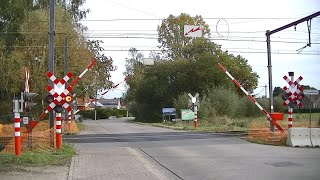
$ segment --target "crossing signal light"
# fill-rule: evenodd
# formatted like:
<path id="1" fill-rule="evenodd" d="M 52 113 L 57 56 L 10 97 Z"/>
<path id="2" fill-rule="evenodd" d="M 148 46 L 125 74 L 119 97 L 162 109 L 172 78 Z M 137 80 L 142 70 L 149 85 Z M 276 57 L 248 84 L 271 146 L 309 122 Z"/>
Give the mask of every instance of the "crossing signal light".
<path id="1" fill-rule="evenodd" d="M 289 105 L 292 109 L 293 108 L 297 105 L 297 102 L 290 102 Z"/>
<path id="2" fill-rule="evenodd" d="M 281 96 L 284 101 L 288 99 L 290 95 L 288 94 L 290 93 L 285 93 Z"/>
<path id="3" fill-rule="evenodd" d="M 68 95 L 65 97 L 65 101 L 69 103 L 71 102 L 73 98 L 72 97 L 71 95 Z"/>
<path id="4" fill-rule="evenodd" d="M 61 113 L 63 110 L 63 108 L 61 104 L 59 104 L 55 106 L 54 109 L 56 113 Z"/>
<path id="5" fill-rule="evenodd" d="M 304 98 L 304 95 L 305 94 L 301 93 L 297 95 L 297 98 L 301 103 Z"/>
<path id="6" fill-rule="evenodd" d="M 24 92 L 24 98 L 23 96 L 24 104 L 24 110 L 27 112 L 29 112 L 33 107 L 37 105 L 37 103 L 33 102 L 32 103 L 33 98 L 37 97 L 38 95 L 37 93 L 29 92 Z"/>
<path id="7" fill-rule="evenodd" d="M 45 102 L 49 104 L 53 102 L 54 98 L 53 95 L 50 94 L 45 97 Z"/>

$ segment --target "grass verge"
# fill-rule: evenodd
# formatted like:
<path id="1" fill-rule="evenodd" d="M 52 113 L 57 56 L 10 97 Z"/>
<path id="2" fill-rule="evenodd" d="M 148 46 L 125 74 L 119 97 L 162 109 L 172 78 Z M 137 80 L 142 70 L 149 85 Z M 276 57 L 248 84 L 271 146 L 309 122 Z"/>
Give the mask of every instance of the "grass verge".
<path id="1" fill-rule="evenodd" d="M 264 116 L 259 117 L 255 118 L 248 118 L 234 119 L 224 116 L 220 117 L 213 117 L 209 119 L 205 120 L 199 119 L 197 128 L 194 128 L 193 120 L 187 121 L 170 122 L 168 121 L 160 123 L 144 123 L 138 122 L 134 120 L 128 121 L 134 123 L 145 124 L 160 127 L 173 129 L 178 130 L 194 131 L 211 132 L 220 132 L 241 131 L 240 134 L 250 134 L 249 131 L 254 130 L 258 130 L 269 129 L 269 123 Z M 311 122 L 309 119 L 311 114 L 305 113 L 294 113 L 293 127 L 309 127 L 311 124 L 311 127 L 320 127 L 320 113 L 312 113 Z M 242 137 L 240 138 L 253 143 L 261 144 L 282 146 L 286 146 L 286 138 L 282 137 L 276 138 L 270 134 L 261 134 L 261 137 L 251 138 L 246 138 Z M 286 130 L 288 125 L 288 116 L 289 115 L 285 114 L 282 121 L 278 121 L 278 123 L 282 128 Z"/>
<path id="2" fill-rule="evenodd" d="M 19 157 L 13 154 L 0 154 L 0 172 L 20 171 L 27 171 L 25 167 L 33 167 L 54 166 L 62 166 L 69 165 L 71 161 L 72 157 L 72 156 L 76 154 L 76 152 L 73 146 L 68 144 L 63 144 L 62 148 L 60 151 L 54 150 L 56 151 L 43 151 L 25 152 Z"/>
<path id="3" fill-rule="evenodd" d="M 76 126 L 77 125 L 79 131 L 85 130 L 85 125 L 81 122 L 76 122 Z"/>

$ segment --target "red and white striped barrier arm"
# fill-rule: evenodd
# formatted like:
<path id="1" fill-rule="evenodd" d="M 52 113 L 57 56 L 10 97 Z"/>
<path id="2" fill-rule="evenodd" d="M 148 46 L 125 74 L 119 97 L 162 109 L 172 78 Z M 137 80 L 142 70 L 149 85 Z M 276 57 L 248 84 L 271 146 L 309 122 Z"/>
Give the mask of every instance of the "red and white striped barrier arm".
<path id="1" fill-rule="evenodd" d="M 97 97 L 95 97 L 95 98 L 90 101 L 91 102 L 86 103 L 86 104 L 75 111 L 72 113 L 75 114 L 87 107 L 92 103 L 97 100 Z M 103 95 L 110 91 L 111 89 L 115 88 L 121 84 L 121 83 L 125 82 L 127 78 L 124 79 L 124 80 L 117 84 L 112 86 L 111 88 L 107 90 L 103 93 L 100 95 Z"/>
<path id="2" fill-rule="evenodd" d="M 75 85 L 83 76 L 96 62 L 96 61 L 95 57 L 94 60 L 93 58 L 91 62 L 82 73 L 70 84 L 71 87 L 75 86 Z"/>
<path id="3" fill-rule="evenodd" d="M 28 80 L 29 82 L 30 72 L 29 70 L 26 66 L 24 69 L 25 76 L 24 83 L 24 93 L 29 93 L 29 84 Z M 24 102 L 23 105 L 24 106 L 23 109 L 26 109 L 27 103 L 28 102 Z"/>
<path id="4" fill-rule="evenodd" d="M 272 121 L 272 119 L 269 113 L 254 99 L 240 84 L 220 63 L 218 63 L 218 67 L 225 73 L 226 73 L 228 77 L 232 80 L 237 87 L 241 89 L 254 104 L 258 107 L 267 118 L 267 120 L 271 122 L 276 126 L 278 130 L 283 131 L 283 130 L 276 122 Z"/>

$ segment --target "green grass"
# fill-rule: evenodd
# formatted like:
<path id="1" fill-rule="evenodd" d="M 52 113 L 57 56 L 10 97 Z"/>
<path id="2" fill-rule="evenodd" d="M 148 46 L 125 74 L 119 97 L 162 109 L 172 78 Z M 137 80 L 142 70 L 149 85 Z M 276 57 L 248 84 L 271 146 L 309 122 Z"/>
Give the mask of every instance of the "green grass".
<path id="1" fill-rule="evenodd" d="M 81 122 L 76 122 L 77 126 L 79 130 L 80 131 L 85 130 L 85 125 Z"/>
<path id="2" fill-rule="evenodd" d="M 54 166 L 62 166 L 69 165 L 71 161 L 72 157 L 72 156 L 76 154 L 74 147 L 72 145 L 64 144 L 61 150 L 59 151 L 57 150 L 49 152 L 50 151 L 29 152 L 25 152 L 19 157 L 13 154 L 0 154 L 0 172 L 13 171 L 25 171 L 25 167 L 33 167 Z"/>
<path id="3" fill-rule="evenodd" d="M 147 123 L 145 124 L 150 124 L 154 126 L 167 128 L 179 130 L 187 130 L 202 131 L 211 132 L 232 131 L 247 131 L 247 125 L 253 120 L 251 119 L 232 119 L 225 117 L 216 117 L 209 120 L 203 120 L 199 119 L 197 124 L 197 128 L 194 128 L 194 124 L 192 120 L 188 121 L 170 122 L 167 121 L 162 123 Z"/>
<path id="4" fill-rule="evenodd" d="M 246 132 L 252 128 L 269 128 L 269 121 L 267 121 L 265 116 L 254 118 L 245 118 L 237 119 L 225 117 L 215 117 L 206 120 L 198 119 L 198 127 L 194 129 L 194 125 L 192 120 L 188 121 L 168 122 L 168 121 L 160 123 L 143 123 L 134 121 L 130 121 L 136 123 L 147 124 L 155 126 L 179 130 L 188 130 L 195 131 L 212 132 L 235 131 L 242 131 Z M 293 116 L 293 127 L 309 127 L 309 113 L 294 113 Z M 311 113 L 311 127 L 320 127 L 320 113 Z M 250 142 L 261 144 L 270 144 L 275 145 L 286 146 L 285 140 L 281 140 L 281 142 L 274 143 L 261 139 L 261 140 L 257 139 Z M 288 123 L 288 115 L 284 114 L 283 120 L 277 122 L 283 129 L 287 129 Z"/>

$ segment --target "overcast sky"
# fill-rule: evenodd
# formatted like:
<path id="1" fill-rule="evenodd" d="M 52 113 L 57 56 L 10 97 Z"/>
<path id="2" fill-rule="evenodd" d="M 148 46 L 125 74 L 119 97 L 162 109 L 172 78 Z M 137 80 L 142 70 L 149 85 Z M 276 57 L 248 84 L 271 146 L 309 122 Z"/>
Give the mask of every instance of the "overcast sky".
<path id="1" fill-rule="evenodd" d="M 214 42 L 221 45 L 223 50 L 227 50 L 234 55 L 240 55 L 247 59 L 252 68 L 260 76 L 258 87 L 254 92 L 260 96 L 265 94 L 264 87 L 268 82 L 268 76 L 265 31 L 278 28 L 319 11 L 320 11 L 320 5 L 319 0 L 270 0 L 266 1 L 258 0 L 210 0 L 199 0 L 195 1 L 189 0 L 163 0 L 159 1 L 143 0 L 87 0 L 83 8 L 87 8 L 91 10 L 82 24 L 88 27 L 87 36 L 92 39 L 99 39 L 105 42 L 101 45 L 105 48 L 105 55 L 112 57 L 114 61 L 114 65 L 118 67 L 117 72 L 112 72 L 112 76 L 111 80 L 116 84 L 124 79 L 123 73 L 125 70 L 125 58 L 129 58 L 128 51 L 131 47 L 135 47 L 143 53 L 145 58 L 148 58 L 150 50 L 158 50 L 157 33 L 157 28 L 161 23 L 161 19 L 167 18 L 170 14 L 177 16 L 184 12 L 192 16 L 201 15 L 210 27 L 211 31 L 211 36 Z M 319 73 L 320 63 L 320 16 L 311 20 L 311 46 L 298 51 L 308 43 L 308 30 L 307 21 L 296 26 L 272 35 L 271 36 L 273 87 L 287 85 L 282 77 L 290 71 L 295 72 L 295 79 L 302 75 L 303 79 L 300 84 L 309 85 L 320 90 L 320 77 Z M 122 84 L 120 87 L 108 93 L 103 97 L 107 98 L 120 97 L 126 88 Z"/>

